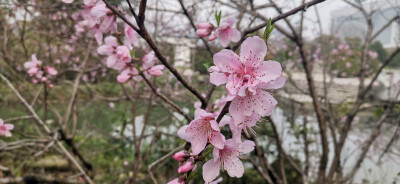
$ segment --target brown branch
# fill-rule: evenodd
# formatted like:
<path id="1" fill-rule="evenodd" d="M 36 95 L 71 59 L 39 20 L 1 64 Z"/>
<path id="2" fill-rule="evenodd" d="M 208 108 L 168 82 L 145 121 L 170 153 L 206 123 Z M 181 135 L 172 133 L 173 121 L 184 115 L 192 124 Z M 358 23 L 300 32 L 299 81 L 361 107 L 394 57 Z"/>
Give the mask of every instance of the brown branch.
<path id="1" fill-rule="evenodd" d="M 49 183 L 68 184 L 72 184 L 83 183 L 76 180 L 73 180 L 61 179 L 49 176 L 33 175 L 28 175 L 26 176 L 13 178 L 9 177 L 5 178 L 0 178 L 0 183 L 5 184 L 17 184 L 36 183 Z"/>
<path id="2" fill-rule="evenodd" d="M 41 120 L 37 114 L 33 109 L 20 94 L 15 88 L 9 80 L 1 74 L 0 73 L 0 78 L 2 78 L 8 85 L 14 93 L 20 100 L 25 106 L 36 120 L 43 128 L 50 137 L 52 137 L 52 133 L 53 134 L 47 125 Z M 72 162 L 84 176 L 85 180 L 89 183 L 91 184 L 93 183 L 89 176 L 88 176 L 86 172 L 80 165 L 76 160 L 69 152 L 60 141 L 56 140 L 57 145 L 61 148 L 62 151 Z"/>
<path id="3" fill-rule="evenodd" d="M 182 145 L 172 150 L 167 154 L 155 161 L 150 164 L 149 165 L 147 169 L 148 172 L 154 184 L 158 184 L 156 178 L 155 179 L 154 175 L 152 171 L 152 168 L 156 165 L 171 157 L 174 153 L 184 148 L 185 144 Z"/>
<path id="4" fill-rule="evenodd" d="M 314 0 L 309 2 L 308 2 L 301 5 L 285 13 L 279 15 L 273 18 L 271 21 L 272 24 L 276 22 L 277 21 L 295 14 L 300 11 L 306 11 L 306 9 L 316 4 L 326 1 L 327 0 Z M 248 34 L 252 33 L 264 27 L 268 24 L 268 22 L 264 22 L 264 23 L 258 25 L 252 28 L 245 30 L 239 42 L 238 42 L 232 47 L 234 51 L 235 50 L 236 50 L 246 38 Z"/>
<path id="5" fill-rule="evenodd" d="M 202 103 L 202 104 L 206 104 L 205 98 L 192 86 L 188 83 L 174 67 L 169 63 L 168 62 L 166 58 L 161 52 L 154 41 L 149 34 L 144 24 L 144 15 L 146 3 L 146 0 L 142 0 L 140 4 L 139 13 L 138 17 L 137 22 L 139 26 L 139 29 L 136 28 L 133 23 L 128 20 L 120 11 L 110 4 L 107 0 L 103 0 L 107 7 L 111 10 L 126 23 L 134 29 L 148 44 L 162 64 L 180 81 L 182 85 L 198 98 Z"/>
<path id="6" fill-rule="evenodd" d="M 184 116 L 189 122 L 193 120 L 193 118 L 185 112 L 177 105 L 165 96 L 157 91 L 157 90 L 150 82 L 145 76 L 142 72 L 140 74 L 144 80 L 146 84 L 150 87 L 154 94 L 155 94 L 162 99 L 167 103 L 173 107 L 176 111 Z"/>

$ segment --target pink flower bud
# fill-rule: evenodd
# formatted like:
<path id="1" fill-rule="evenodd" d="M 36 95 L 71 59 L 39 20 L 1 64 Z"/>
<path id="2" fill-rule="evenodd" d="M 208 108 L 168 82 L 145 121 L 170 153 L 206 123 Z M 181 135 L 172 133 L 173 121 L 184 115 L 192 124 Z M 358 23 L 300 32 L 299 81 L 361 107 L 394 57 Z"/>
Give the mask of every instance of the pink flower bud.
<path id="1" fill-rule="evenodd" d="M 189 159 L 188 161 L 181 165 L 178 169 L 178 173 L 180 173 L 187 172 L 192 170 L 194 165 L 193 160 L 194 159 Z"/>
<path id="2" fill-rule="evenodd" d="M 186 151 L 182 151 L 175 153 L 173 156 L 174 159 L 178 161 L 182 161 L 186 160 L 186 158 L 188 155 Z"/>
<path id="3" fill-rule="evenodd" d="M 45 67 L 45 72 L 49 74 L 50 75 L 56 75 L 57 74 L 57 70 L 55 70 L 55 68 L 48 66 Z"/>
<path id="4" fill-rule="evenodd" d="M 54 86 L 54 85 L 50 83 L 51 84 L 48 84 L 49 89 L 50 88 L 53 88 Z"/>
<path id="5" fill-rule="evenodd" d="M 41 80 L 43 82 L 47 81 L 47 78 L 46 77 L 42 77 Z"/>
<path id="6" fill-rule="evenodd" d="M 208 29 L 200 29 L 196 30 L 196 35 L 200 37 L 205 37 L 211 34 L 212 30 Z"/>
<path id="7" fill-rule="evenodd" d="M 162 76 L 163 74 L 162 70 L 165 68 L 164 65 L 157 65 L 148 70 L 149 74 L 155 76 Z"/>
<path id="8" fill-rule="evenodd" d="M 212 34 L 209 38 L 208 40 L 211 41 L 215 40 L 217 37 L 215 34 Z"/>

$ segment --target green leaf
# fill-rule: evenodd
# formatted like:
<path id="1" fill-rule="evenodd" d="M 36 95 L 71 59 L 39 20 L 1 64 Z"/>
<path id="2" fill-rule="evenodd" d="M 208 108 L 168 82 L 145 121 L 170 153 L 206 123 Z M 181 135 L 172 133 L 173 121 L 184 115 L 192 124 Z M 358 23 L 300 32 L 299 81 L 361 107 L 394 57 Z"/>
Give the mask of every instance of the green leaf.
<path id="1" fill-rule="evenodd" d="M 215 18 L 217 22 L 218 27 L 219 26 L 222 15 L 222 11 L 218 11 L 220 12 L 216 11 L 215 14 Z"/>
<path id="2" fill-rule="evenodd" d="M 205 63 L 203 64 L 207 71 L 208 71 L 208 70 L 210 67 L 210 63 Z"/>
<path id="3" fill-rule="evenodd" d="M 275 27 L 275 24 L 272 24 L 272 20 L 273 19 L 269 18 L 268 22 L 263 35 L 263 38 L 267 41 L 271 33 Z"/>

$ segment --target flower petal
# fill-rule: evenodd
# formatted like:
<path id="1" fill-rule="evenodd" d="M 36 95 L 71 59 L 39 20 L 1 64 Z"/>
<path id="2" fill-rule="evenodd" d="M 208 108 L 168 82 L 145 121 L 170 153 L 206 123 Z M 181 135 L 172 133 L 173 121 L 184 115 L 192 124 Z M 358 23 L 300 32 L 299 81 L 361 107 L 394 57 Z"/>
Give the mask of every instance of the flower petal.
<path id="1" fill-rule="evenodd" d="M 215 85 L 218 86 L 222 84 L 225 84 L 227 82 L 228 78 L 228 76 L 223 73 L 216 72 L 212 72 L 211 74 L 210 72 L 210 82 Z"/>
<path id="2" fill-rule="evenodd" d="M 206 184 L 207 183 L 211 182 L 219 175 L 220 171 L 221 163 L 220 161 L 214 162 L 212 159 L 208 161 L 203 165 L 203 178 Z"/>
<path id="3" fill-rule="evenodd" d="M 210 139 L 210 143 L 215 147 L 219 149 L 223 149 L 224 147 L 225 138 L 224 137 L 220 132 L 214 131 L 213 132 L 211 135 Z"/>
<path id="4" fill-rule="evenodd" d="M 278 102 L 273 98 L 273 96 L 266 91 L 264 90 L 258 90 L 256 95 L 254 96 L 253 97 L 253 107 L 255 111 L 256 112 L 261 116 L 268 116 L 271 114 Z"/>
<path id="5" fill-rule="evenodd" d="M 239 71 L 241 69 L 242 65 L 238 55 L 231 50 L 230 50 L 225 49 L 221 51 L 215 54 L 214 53 L 213 60 L 214 64 L 218 67 L 219 67 L 222 72 L 224 72 L 231 73 L 235 71 Z"/>
<path id="6" fill-rule="evenodd" d="M 189 142 L 190 142 L 190 140 L 191 136 L 185 132 L 187 128 L 189 125 L 185 125 L 183 126 L 178 130 L 177 134 L 180 138 L 185 140 Z"/>
<path id="7" fill-rule="evenodd" d="M 275 80 L 282 75 L 282 68 L 280 63 L 276 61 L 262 61 L 259 66 L 254 69 L 255 74 L 256 72 L 257 78 L 263 82 L 270 82 L 271 80 Z"/>
<path id="8" fill-rule="evenodd" d="M 228 157 L 222 162 L 224 162 L 223 167 L 224 165 L 224 170 L 226 170 L 228 172 L 229 176 L 233 177 L 237 177 L 238 178 L 242 177 L 244 172 L 244 168 L 243 164 L 238 157 L 234 156 L 230 156 L 232 157 Z"/>
<path id="9" fill-rule="evenodd" d="M 236 126 L 241 123 L 245 119 L 244 112 L 244 98 L 236 97 L 232 102 L 229 108 L 229 112 L 230 114 L 233 118 Z"/>
<path id="10" fill-rule="evenodd" d="M 240 53 L 240 57 L 242 58 L 246 58 L 246 59 L 251 56 L 255 57 L 256 58 L 260 58 L 260 60 L 263 60 L 267 52 L 267 47 L 265 41 L 260 38 L 256 36 L 255 36 L 247 38 L 243 43 L 242 42 Z"/>

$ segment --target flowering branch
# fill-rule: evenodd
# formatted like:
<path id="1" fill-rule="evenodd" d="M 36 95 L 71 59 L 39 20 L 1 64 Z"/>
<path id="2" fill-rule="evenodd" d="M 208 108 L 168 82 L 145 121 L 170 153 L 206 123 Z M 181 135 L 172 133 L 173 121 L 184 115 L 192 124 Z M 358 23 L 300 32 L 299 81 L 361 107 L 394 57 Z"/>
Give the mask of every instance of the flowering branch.
<path id="1" fill-rule="evenodd" d="M 148 1 L 141 1 L 140 5 L 139 14 L 137 20 L 138 26 L 139 24 L 139 29 L 133 28 L 135 27 L 133 23 L 131 22 L 120 12 L 106 0 L 103 0 L 107 7 L 120 18 L 137 32 L 148 44 L 162 64 L 180 81 L 185 88 L 186 88 L 199 99 L 202 103 L 202 104 L 206 104 L 206 101 L 204 97 L 192 86 L 187 82 L 173 66 L 169 63 L 168 62 L 164 55 L 162 54 L 157 46 L 147 31 L 147 30 L 144 24 L 144 14 L 146 7 L 146 2 Z"/>

